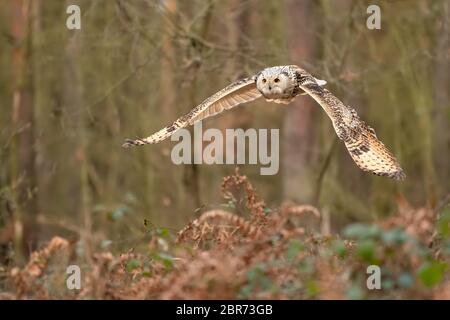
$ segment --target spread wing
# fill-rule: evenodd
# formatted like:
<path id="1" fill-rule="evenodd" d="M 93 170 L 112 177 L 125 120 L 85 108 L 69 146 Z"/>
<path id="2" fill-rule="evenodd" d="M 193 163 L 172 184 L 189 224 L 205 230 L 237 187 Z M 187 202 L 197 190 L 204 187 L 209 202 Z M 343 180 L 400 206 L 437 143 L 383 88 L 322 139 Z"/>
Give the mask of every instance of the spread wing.
<path id="1" fill-rule="evenodd" d="M 196 122 L 217 114 L 246 102 L 249 102 L 261 97 L 261 93 L 256 88 L 255 76 L 250 78 L 246 78 L 233 83 L 205 100 L 199 105 L 170 125 L 166 127 L 146 138 L 133 140 L 129 139 L 121 146 L 126 147 L 150 144 L 155 144 L 164 140 L 181 128 L 187 127 L 188 125 L 192 125 Z"/>
<path id="2" fill-rule="evenodd" d="M 319 103 L 332 121 L 333 125 L 338 136 L 343 141 L 355 163 L 363 170 L 381 176 L 386 176 L 398 180 L 402 180 L 406 177 L 396 158 L 391 153 L 377 137 L 374 130 L 363 122 L 358 116 L 354 109 L 345 105 L 329 91 L 319 85 L 311 75 L 302 70 L 299 87 Z"/>

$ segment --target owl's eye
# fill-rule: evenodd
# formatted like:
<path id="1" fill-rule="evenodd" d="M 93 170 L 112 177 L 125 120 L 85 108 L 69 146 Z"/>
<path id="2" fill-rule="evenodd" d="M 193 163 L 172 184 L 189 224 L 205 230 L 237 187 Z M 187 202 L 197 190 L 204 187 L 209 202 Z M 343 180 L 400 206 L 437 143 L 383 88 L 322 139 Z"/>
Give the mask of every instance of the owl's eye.
<path id="1" fill-rule="evenodd" d="M 264 78 L 262 80 L 263 83 L 266 83 L 267 80 Z"/>
<path id="2" fill-rule="evenodd" d="M 276 83 L 277 83 L 281 80 L 279 78 L 275 78 L 274 81 Z"/>

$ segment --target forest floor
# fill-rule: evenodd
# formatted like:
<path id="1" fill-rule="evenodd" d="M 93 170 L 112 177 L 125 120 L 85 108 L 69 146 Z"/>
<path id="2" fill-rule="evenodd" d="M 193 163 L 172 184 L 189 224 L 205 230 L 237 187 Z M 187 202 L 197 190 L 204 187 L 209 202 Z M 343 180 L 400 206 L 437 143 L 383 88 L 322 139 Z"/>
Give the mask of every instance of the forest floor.
<path id="1" fill-rule="evenodd" d="M 286 204 L 275 210 L 269 210 L 245 176 L 236 173 L 223 179 L 222 194 L 230 204 L 229 211 L 219 209 L 205 212 L 174 235 L 166 229 L 149 229 L 149 240 L 142 249 L 131 248 L 123 253 L 97 249 L 83 260 L 80 290 L 68 290 L 66 267 L 78 260 L 80 241 L 76 243 L 61 237 L 54 237 L 46 246 L 32 254 L 27 264 L 22 267 L 12 266 L 2 267 L 0 278 L 0 299 L 450 299 L 450 209 L 447 202 L 436 208 L 415 208 L 404 200 L 400 201 L 396 215 L 370 224 L 351 224 L 340 234 L 325 234 L 310 226 L 321 221 L 321 212 L 312 206 Z M 376 265 L 380 267 L 380 283 L 378 283 Z"/>

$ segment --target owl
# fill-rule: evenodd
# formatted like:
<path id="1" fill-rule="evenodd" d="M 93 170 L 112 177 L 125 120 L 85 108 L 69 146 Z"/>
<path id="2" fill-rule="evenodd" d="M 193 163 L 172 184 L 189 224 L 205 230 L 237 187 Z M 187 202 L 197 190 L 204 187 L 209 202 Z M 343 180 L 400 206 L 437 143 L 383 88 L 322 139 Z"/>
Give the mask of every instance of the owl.
<path id="1" fill-rule="evenodd" d="M 295 65 L 279 66 L 266 68 L 253 76 L 236 81 L 208 98 L 189 112 L 171 124 L 146 138 L 133 140 L 127 139 L 122 147 L 127 147 L 158 143 L 169 137 L 179 129 L 192 125 L 196 122 L 237 106 L 260 98 L 277 103 L 288 104 L 300 95 L 309 95 L 321 106 L 330 119 L 338 138 L 343 141 L 351 157 L 360 169 L 380 176 L 384 176 L 398 180 L 403 180 L 405 175 L 397 160 L 377 137 L 374 129 L 361 120 L 354 109 L 342 102 L 325 88 L 326 81 L 317 79 L 303 69 Z"/>

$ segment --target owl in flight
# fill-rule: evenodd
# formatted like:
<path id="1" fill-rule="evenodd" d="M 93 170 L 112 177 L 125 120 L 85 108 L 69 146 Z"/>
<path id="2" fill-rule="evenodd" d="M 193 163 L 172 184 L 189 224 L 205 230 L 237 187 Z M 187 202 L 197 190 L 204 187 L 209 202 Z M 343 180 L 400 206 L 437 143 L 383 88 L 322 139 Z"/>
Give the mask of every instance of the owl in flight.
<path id="1" fill-rule="evenodd" d="M 247 102 L 263 97 L 268 101 L 287 104 L 294 100 L 296 96 L 306 94 L 311 96 L 324 110 L 330 119 L 338 137 L 343 141 L 352 158 L 361 169 L 380 176 L 386 176 L 398 180 L 404 179 L 405 175 L 397 160 L 377 137 L 374 129 L 367 125 L 359 117 L 354 109 L 344 104 L 329 91 L 323 87 L 327 82 L 317 79 L 301 68 L 295 65 L 277 66 L 264 69 L 255 75 L 235 82 L 226 87 L 205 100 L 199 105 L 170 125 L 146 138 L 134 140 L 127 139 L 123 147 L 137 146 L 158 143 L 166 139 L 179 129 L 192 125 L 196 122 Z"/>

